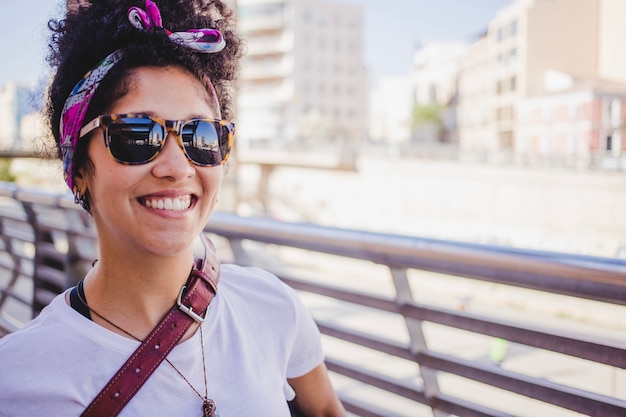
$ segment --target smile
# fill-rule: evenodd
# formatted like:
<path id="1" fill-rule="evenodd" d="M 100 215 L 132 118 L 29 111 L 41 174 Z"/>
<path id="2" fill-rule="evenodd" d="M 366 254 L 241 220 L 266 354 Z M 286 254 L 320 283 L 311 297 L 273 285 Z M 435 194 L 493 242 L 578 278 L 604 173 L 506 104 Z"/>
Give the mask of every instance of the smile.
<path id="1" fill-rule="evenodd" d="M 190 207 L 192 199 L 190 195 L 187 195 L 176 198 L 157 198 L 145 199 L 142 201 L 143 205 L 149 208 L 160 210 L 182 211 L 186 210 Z"/>

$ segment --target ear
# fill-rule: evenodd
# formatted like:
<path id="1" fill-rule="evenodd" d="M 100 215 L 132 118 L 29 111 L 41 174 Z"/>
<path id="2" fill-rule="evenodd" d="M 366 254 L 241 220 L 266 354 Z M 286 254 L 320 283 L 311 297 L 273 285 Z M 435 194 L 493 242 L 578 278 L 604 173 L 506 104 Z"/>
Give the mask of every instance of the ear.
<path id="1" fill-rule="evenodd" d="M 88 190 L 88 182 L 86 174 L 85 176 L 84 167 L 74 172 L 73 182 L 74 184 L 74 194 L 77 194 L 81 196 L 85 196 Z"/>

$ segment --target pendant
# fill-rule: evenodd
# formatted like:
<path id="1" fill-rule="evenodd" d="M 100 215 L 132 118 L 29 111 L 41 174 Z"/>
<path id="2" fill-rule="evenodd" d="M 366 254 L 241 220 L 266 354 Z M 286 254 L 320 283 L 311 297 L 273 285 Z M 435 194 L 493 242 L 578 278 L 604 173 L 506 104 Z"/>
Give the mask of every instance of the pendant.
<path id="1" fill-rule="evenodd" d="M 218 412 L 216 416 L 216 406 L 214 401 L 210 399 L 205 399 L 203 402 L 203 417 L 216 417 L 220 416 Z"/>

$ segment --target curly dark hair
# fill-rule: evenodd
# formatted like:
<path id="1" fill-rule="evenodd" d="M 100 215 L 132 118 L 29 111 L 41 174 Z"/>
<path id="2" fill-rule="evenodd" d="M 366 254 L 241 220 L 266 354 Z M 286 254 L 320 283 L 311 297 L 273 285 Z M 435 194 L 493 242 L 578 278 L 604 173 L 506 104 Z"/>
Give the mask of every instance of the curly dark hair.
<path id="1" fill-rule="evenodd" d="M 55 72 L 49 87 L 46 114 L 51 132 L 55 139 L 57 150 L 60 157 L 60 138 L 59 129 L 61 112 L 71 90 L 83 76 L 109 54 L 119 49 L 124 51 L 122 58 L 103 80 L 90 103 L 84 123 L 105 112 L 128 91 L 128 77 L 137 67 L 156 66 L 178 66 L 190 72 L 203 82 L 208 77 L 215 89 L 223 118 L 231 119 L 234 113 L 231 95 L 237 78 L 242 46 L 241 40 L 235 30 L 234 12 L 219 0 L 156 0 L 163 20 L 163 27 L 172 32 L 192 29 L 211 28 L 220 30 L 227 44 L 221 52 L 208 54 L 195 52 L 189 48 L 171 41 L 164 29 L 145 31 L 132 27 L 127 16 L 128 9 L 133 6 L 144 8 L 146 0 L 69 0 L 67 4 L 67 11 L 63 20 L 51 20 L 48 25 L 52 33 L 49 48 L 48 60 Z M 86 146 L 80 142 L 75 154 L 75 163 L 77 169 L 86 162 Z"/>

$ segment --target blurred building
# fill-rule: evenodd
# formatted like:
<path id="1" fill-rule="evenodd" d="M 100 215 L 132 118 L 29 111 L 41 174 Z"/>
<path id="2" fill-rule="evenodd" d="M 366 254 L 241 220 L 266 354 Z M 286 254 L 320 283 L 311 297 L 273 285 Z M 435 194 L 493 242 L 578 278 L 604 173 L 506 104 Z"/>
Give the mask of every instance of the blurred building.
<path id="1" fill-rule="evenodd" d="M 575 79 L 569 76 L 570 84 L 565 88 L 522 99 L 517 105 L 517 117 L 515 156 L 518 162 L 531 165 L 541 163 L 585 168 L 590 166 L 608 169 L 625 169 L 626 165 L 619 160 L 626 147 L 624 135 L 624 121 L 626 117 L 626 84 L 590 79 Z"/>
<path id="2" fill-rule="evenodd" d="M 457 127 L 457 83 L 460 61 L 465 55 L 468 48 L 468 44 L 457 42 L 440 43 L 434 42 L 425 45 L 416 52 L 413 59 L 413 93 L 414 97 L 412 113 L 413 124 L 412 135 L 412 143 L 419 144 L 438 142 L 458 142 Z"/>
<path id="3" fill-rule="evenodd" d="M 622 0 L 516 0 L 509 6 L 501 10 L 489 24 L 486 35 L 471 46 L 468 54 L 464 57 L 459 75 L 459 133 L 462 150 L 468 155 L 507 161 L 529 162 L 541 160 L 588 161 L 598 152 L 609 151 L 614 154 L 626 148 L 626 144 L 621 139 L 623 103 L 623 86 L 626 82 L 626 59 L 621 51 L 621 40 L 626 38 L 626 3 Z"/>
<path id="4" fill-rule="evenodd" d="M 408 75 L 382 77 L 370 93 L 370 138 L 374 141 L 400 145 L 404 148 L 432 144 L 438 142 L 457 142 L 456 111 L 457 80 L 460 60 L 466 53 L 468 45 L 458 42 L 436 42 L 423 45 L 414 53 L 412 73 Z"/>
<path id="5" fill-rule="evenodd" d="M 258 145 L 298 149 L 330 142 L 357 143 L 366 137 L 366 119 L 368 107 L 367 81 L 363 61 L 362 46 L 363 19 L 361 7 L 332 1 L 314 0 L 238 0 L 239 28 L 246 42 L 247 52 L 242 64 L 241 81 L 237 97 L 238 145 L 244 149 Z"/>
<path id="6" fill-rule="evenodd" d="M 409 75 L 392 77 L 382 77 L 370 93 L 369 139 L 375 142 L 383 142 L 387 144 L 405 144 L 410 140 L 412 129 L 412 110 L 414 101 L 412 80 Z"/>
<path id="7" fill-rule="evenodd" d="M 435 42 L 425 44 L 415 52 L 413 59 L 413 73 L 415 104 L 420 105 L 426 105 L 435 104 L 445 106 L 451 102 L 456 94 L 457 88 L 456 82 L 461 58 L 465 56 L 468 48 L 467 43 L 455 42 Z"/>
<path id="8" fill-rule="evenodd" d="M 14 149 L 20 147 L 21 136 L 20 131 L 21 121 L 24 116 L 31 111 L 31 98 L 32 92 L 27 88 L 19 86 L 12 82 L 8 82 L 5 86 L 0 87 L 0 125 L 3 127 L 0 130 L 0 150 Z"/>

